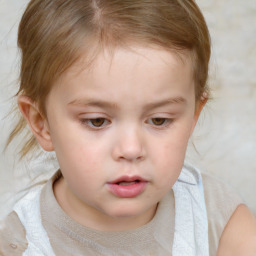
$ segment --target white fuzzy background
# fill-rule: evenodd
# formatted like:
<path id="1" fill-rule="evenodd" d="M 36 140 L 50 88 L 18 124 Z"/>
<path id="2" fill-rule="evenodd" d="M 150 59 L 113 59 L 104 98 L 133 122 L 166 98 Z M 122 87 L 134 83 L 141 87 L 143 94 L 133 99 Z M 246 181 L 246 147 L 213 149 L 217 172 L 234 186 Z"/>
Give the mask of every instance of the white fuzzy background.
<path id="1" fill-rule="evenodd" d="M 213 53 L 212 57 L 209 83 L 212 89 L 212 100 L 205 109 L 200 119 L 193 138 L 197 153 L 193 147 L 189 148 L 188 158 L 202 169 L 227 182 L 237 190 L 252 210 L 256 213 L 256 0 L 198 0 L 197 2 L 201 8 L 206 18 L 212 38 Z M 13 122 L 8 114 L 12 104 L 11 96 L 16 93 L 19 64 L 19 57 L 16 45 L 17 26 L 22 13 L 28 0 L 0 0 L 0 153 L 0 218 L 8 213 L 15 199 L 14 193 L 23 188 L 29 179 L 26 171 L 32 171 L 36 174 L 46 170 L 51 171 L 55 170 L 56 164 L 48 163 L 41 158 L 31 161 L 19 163 L 15 149 L 17 145 L 13 145 L 4 153 L 2 152 L 8 135 L 13 126 Z"/>

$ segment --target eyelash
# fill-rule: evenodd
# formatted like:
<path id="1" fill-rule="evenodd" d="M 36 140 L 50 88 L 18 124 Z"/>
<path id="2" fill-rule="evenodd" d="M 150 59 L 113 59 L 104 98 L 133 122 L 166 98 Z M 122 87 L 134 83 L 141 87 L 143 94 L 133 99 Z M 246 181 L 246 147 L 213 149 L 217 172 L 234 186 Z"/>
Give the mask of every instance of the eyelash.
<path id="1" fill-rule="evenodd" d="M 173 121 L 173 119 L 161 117 L 155 117 L 150 119 L 149 119 L 148 123 L 152 125 L 156 128 L 161 128 L 159 129 L 164 128 L 169 127 L 169 126 Z M 153 123 L 155 122 L 153 120 L 157 121 L 156 122 L 160 121 L 160 124 Z M 162 121 L 164 122 L 161 122 Z"/>
<path id="2" fill-rule="evenodd" d="M 108 120 L 107 119 L 102 117 L 97 117 L 99 118 L 81 119 L 80 122 L 84 125 L 93 130 L 99 130 L 103 129 L 112 123 Z M 159 117 L 156 117 L 148 119 L 146 123 L 150 125 L 154 126 L 154 128 L 161 129 L 169 127 L 170 125 L 174 120 L 170 118 Z M 98 126 L 92 123 L 95 121 L 102 121 L 102 125 L 101 122 Z M 158 122 L 160 121 L 159 125 L 155 123 Z"/>
<path id="3" fill-rule="evenodd" d="M 85 119 L 81 119 L 80 122 L 84 125 L 85 125 L 91 129 L 96 130 L 102 129 L 104 128 L 111 123 L 110 121 L 105 118 L 99 117 L 97 118 Z M 93 121 L 104 121 L 98 126 L 93 124 Z"/>

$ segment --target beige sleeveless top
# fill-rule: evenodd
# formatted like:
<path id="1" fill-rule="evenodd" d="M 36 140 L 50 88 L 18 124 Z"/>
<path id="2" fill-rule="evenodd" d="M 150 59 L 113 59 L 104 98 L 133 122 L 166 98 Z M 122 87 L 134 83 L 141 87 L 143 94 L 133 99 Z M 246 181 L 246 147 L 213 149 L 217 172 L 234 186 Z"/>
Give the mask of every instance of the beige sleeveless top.
<path id="1" fill-rule="evenodd" d="M 56 255 L 67 256 L 75 256 L 84 255 L 86 250 L 86 255 L 144 255 L 167 255 L 171 256 L 171 252 L 174 230 L 174 210 L 175 206 L 173 192 L 172 190 L 165 196 L 159 204 L 155 217 L 147 224 L 137 229 L 123 232 L 103 232 L 90 229 L 80 225 L 70 218 L 65 213 L 58 204 L 54 196 L 52 188 L 53 183 L 59 175 L 55 175 L 52 179 L 47 182 L 42 191 L 40 200 L 41 208 L 42 223 L 49 237 L 51 245 Z M 210 255 L 215 256 L 217 249 L 220 237 L 228 221 L 239 204 L 243 203 L 240 197 L 231 189 L 225 184 L 211 177 L 207 174 L 202 174 L 206 206 L 208 218 Z M 25 231 L 15 212 L 11 212 L 3 222 L 0 227 L 0 255 L 9 256 L 21 255 L 27 249 L 27 244 Z"/>

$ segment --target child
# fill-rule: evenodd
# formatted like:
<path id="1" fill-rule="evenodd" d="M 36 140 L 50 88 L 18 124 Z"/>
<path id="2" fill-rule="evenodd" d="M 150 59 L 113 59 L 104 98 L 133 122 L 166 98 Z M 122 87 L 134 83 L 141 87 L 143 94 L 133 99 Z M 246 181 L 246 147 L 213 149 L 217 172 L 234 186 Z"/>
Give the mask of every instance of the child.
<path id="1" fill-rule="evenodd" d="M 19 27 L 18 43 L 22 53 L 22 60 L 18 98 L 19 107 L 23 116 L 12 134 L 11 138 L 22 131 L 27 122 L 33 134 L 24 145 L 22 152 L 23 157 L 38 144 L 46 151 L 55 151 L 60 168 L 46 184 L 35 186 L 15 206 L 13 210 L 2 223 L 0 235 L 0 255 L 174 255 L 195 255 L 199 256 L 216 255 L 255 255 L 256 226 L 254 217 L 240 199 L 222 183 L 214 181 L 207 175 L 201 175 L 197 169 L 184 163 L 187 145 L 201 111 L 207 101 L 209 92 L 206 84 L 210 54 L 210 41 L 207 27 L 200 11 L 193 0 L 46 0 L 31 0 L 24 14 Z"/>

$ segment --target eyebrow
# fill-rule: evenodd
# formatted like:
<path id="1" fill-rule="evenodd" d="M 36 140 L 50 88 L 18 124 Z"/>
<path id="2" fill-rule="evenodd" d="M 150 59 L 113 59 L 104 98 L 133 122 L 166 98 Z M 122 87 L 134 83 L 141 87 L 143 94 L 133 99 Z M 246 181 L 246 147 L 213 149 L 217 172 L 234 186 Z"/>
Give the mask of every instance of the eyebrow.
<path id="1" fill-rule="evenodd" d="M 76 99 L 67 104 L 70 105 L 74 105 L 89 106 L 103 108 L 113 109 L 117 109 L 118 107 L 119 106 L 115 103 L 103 100 L 91 99 Z M 175 98 L 171 98 L 159 101 L 160 102 L 153 102 L 145 105 L 144 108 L 145 110 L 149 110 L 160 107 L 172 104 L 184 104 L 184 106 L 187 102 L 185 98 L 181 97 L 173 97 Z"/>
<path id="2" fill-rule="evenodd" d="M 89 99 L 77 99 L 72 101 L 67 105 L 77 105 L 88 106 L 104 108 L 117 108 L 117 104 L 103 100 Z"/>
<path id="3" fill-rule="evenodd" d="M 171 98 L 157 102 L 153 102 L 146 105 L 145 108 L 146 109 L 148 110 L 168 105 L 175 104 L 185 105 L 187 102 L 185 98 L 181 97 L 173 97 L 175 98 Z"/>

